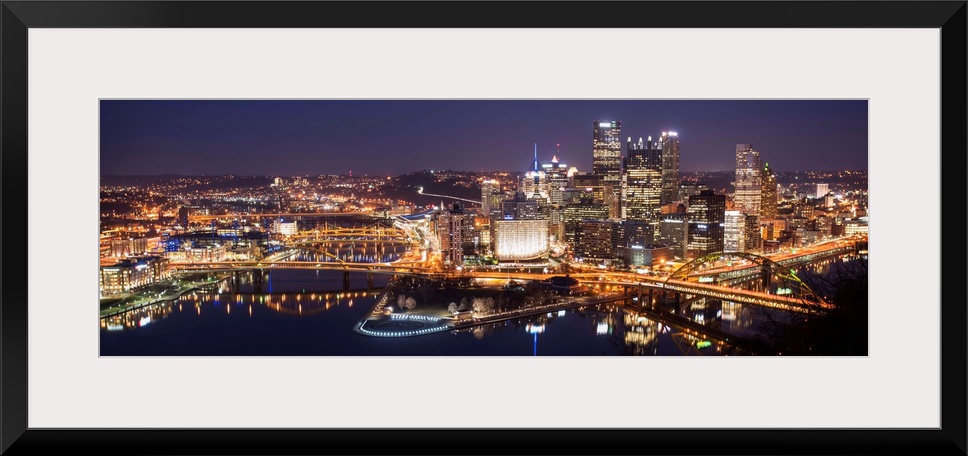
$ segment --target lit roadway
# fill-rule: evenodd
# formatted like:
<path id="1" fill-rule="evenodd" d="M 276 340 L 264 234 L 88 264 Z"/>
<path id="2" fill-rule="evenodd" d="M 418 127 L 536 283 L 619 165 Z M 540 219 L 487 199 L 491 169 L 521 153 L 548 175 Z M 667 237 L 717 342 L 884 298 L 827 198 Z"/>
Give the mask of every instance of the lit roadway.
<path id="1" fill-rule="evenodd" d="M 212 215 L 213 214 L 191 214 L 187 217 L 189 221 L 206 221 L 222 219 L 244 219 L 267 218 L 292 217 L 315 217 L 338 216 L 365 216 L 376 217 L 372 213 L 364 212 L 320 212 L 316 213 L 252 213 Z"/>
<path id="2" fill-rule="evenodd" d="M 418 189 L 418 194 L 426 196 L 438 197 L 443 198 L 463 201 L 477 204 L 478 205 L 482 205 L 482 201 L 478 200 L 474 200 L 445 195 L 432 194 L 423 192 L 423 188 L 421 185 Z"/>
<path id="3" fill-rule="evenodd" d="M 798 249 L 796 253 L 792 253 L 794 252 L 765 255 L 762 256 L 782 265 L 788 266 L 808 261 L 812 261 L 819 258 L 807 258 L 817 255 L 824 257 L 829 256 L 833 256 L 853 251 L 854 242 L 863 238 L 860 237 L 856 238 L 840 238 L 826 241 L 804 248 Z M 744 263 L 731 266 L 725 266 L 710 268 L 695 272 L 689 276 L 713 275 L 722 274 L 727 272 L 740 271 L 746 269 L 758 268 L 760 266 L 753 264 Z"/>

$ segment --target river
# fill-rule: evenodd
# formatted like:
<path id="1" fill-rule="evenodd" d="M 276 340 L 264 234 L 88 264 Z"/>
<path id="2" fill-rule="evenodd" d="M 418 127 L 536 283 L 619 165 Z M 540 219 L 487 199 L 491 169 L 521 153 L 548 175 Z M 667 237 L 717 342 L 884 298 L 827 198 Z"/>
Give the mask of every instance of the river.
<path id="1" fill-rule="evenodd" d="M 696 341 L 637 312 L 614 306 L 603 305 L 561 311 L 484 326 L 461 332 L 445 332 L 414 337 L 394 338 L 369 337 L 355 333 L 352 328 L 371 310 L 380 289 L 368 290 L 365 273 L 351 274 L 350 291 L 342 292 L 342 273 L 338 271 L 275 270 L 268 277 L 270 293 L 252 293 L 251 277 L 243 274 L 219 284 L 189 292 L 176 300 L 153 305 L 101 320 L 100 351 L 102 356 L 502 356 L 556 356 L 653 355 L 718 354 L 716 346 L 697 348 Z M 689 318 L 735 334 L 749 335 L 759 310 L 737 304 L 700 300 L 688 304 Z M 390 278 L 376 275 L 374 287 L 383 287 Z"/>

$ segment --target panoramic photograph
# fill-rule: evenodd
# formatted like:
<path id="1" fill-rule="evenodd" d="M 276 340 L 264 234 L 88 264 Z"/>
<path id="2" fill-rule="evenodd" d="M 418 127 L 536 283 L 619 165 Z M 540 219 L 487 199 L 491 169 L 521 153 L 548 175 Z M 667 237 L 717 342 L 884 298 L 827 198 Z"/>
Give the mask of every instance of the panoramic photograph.
<path id="1" fill-rule="evenodd" d="M 99 100 L 99 351 L 106 356 L 868 356 L 868 101 L 860 100 L 144 100 Z"/>

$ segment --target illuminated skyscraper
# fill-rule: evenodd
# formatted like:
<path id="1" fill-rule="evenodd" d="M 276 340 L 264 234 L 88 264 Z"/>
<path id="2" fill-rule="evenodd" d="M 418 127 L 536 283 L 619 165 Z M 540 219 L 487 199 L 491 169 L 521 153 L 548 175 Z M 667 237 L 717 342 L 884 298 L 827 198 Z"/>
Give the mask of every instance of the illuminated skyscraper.
<path id="1" fill-rule="evenodd" d="M 663 132 L 661 138 L 661 174 L 662 188 L 661 199 L 662 203 L 667 203 L 676 201 L 680 201 L 679 188 L 679 139 L 676 132 Z"/>
<path id="2" fill-rule="evenodd" d="M 610 261 L 616 257 L 618 253 L 616 246 L 619 235 L 619 222 L 607 220 L 583 220 L 578 222 L 574 238 L 573 251 L 575 257 L 587 262 L 593 262 Z"/>
<path id="3" fill-rule="evenodd" d="M 596 121 L 593 125 L 593 173 L 601 178 L 604 202 L 609 208 L 611 217 L 621 217 L 621 182 L 622 178 L 621 167 L 621 121 Z"/>
<path id="4" fill-rule="evenodd" d="M 745 239 L 745 215 L 735 210 L 725 211 L 724 226 L 724 237 L 723 252 L 740 252 L 744 251 Z"/>
<path id="5" fill-rule="evenodd" d="M 537 157 L 537 148 L 535 144 L 533 161 L 522 182 L 521 189 L 529 199 L 538 200 L 543 200 L 547 201 L 548 197 L 546 176 L 545 172 L 539 164 Z"/>
<path id="6" fill-rule="evenodd" d="M 687 249 L 689 258 L 697 258 L 708 254 L 722 251 L 724 242 L 725 195 L 717 195 L 711 190 L 703 190 L 696 195 L 690 196 L 688 202 L 688 244 Z"/>
<path id="7" fill-rule="evenodd" d="M 754 215 L 746 215 L 744 222 L 743 246 L 742 251 L 748 252 L 761 250 L 762 245 L 762 231 L 760 226 L 759 217 Z"/>
<path id="8" fill-rule="evenodd" d="M 577 173 L 572 176 L 573 187 L 583 191 L 584 192 L 591 194 L 591 202 L 603 204 L 605 203 L 604 191 L 602 183 L 602 177 L 591 173 Z"/>
<path id="9" fill-rule="evenodd" d="M 816 198 L 824 198 L 827 193 L 828 193 L 829 189 L 829 184 L 825 183 L 817 183 L 816 186 Z"/>
<path id="10" fill-rule="evenodd" d="M 542 164 L 542 168 L 545 173 L 548 189 L 549 200 L 555 206 L 561 206 L 563 203 L 563 192 L 568 186 L 568 168 L 566 164 L 560 163 L 556 154 L 552 159 L 551 163 Z"/>
<path id="11" fill-rule="evenodd" d="M 596 121 L 593 125 L 593 174 L 602 177 L 604 183 L 619 184 L 621 179 L 621 121 Z"/>
<path id="12" fill-rule="evenodd" d="M 454 204 L 453 208 L 443 207 L 437 219 L 437 229 L 442 257 L 445 262 L 456 265 L 463 265 L 463 254 L 465 215 L 459 204 Z"/>
<path id="13" fill-rule="evenodd" d="M 761 208 L 760 214 L 763 219 L 772 219 L 777 217 L 778 190 L 775 172 L 769 166 L 766 162 L 762 175 Z"/>
<path id="14" fill-rule="evenodd" d="M 687 253 L 686 251 L 688 230 L 687 229 L 687 214 L 684 212 L 676 213 L 664 214 L 659 224 L 659 230 L 655 240 L 662 244 L 672 247 L 674 255 L 680 258 L 687 258 Z"/>
<path id="15" fill-rule="evenodd" d="M 492 194 L 500 192 L 500 183 L 495 180 L 485 180 L 481 183 L 482 197 L 482 213 L 485 215 L 489 215 L 491 211 L 493 199 Z"/>
<path id="16" fill-rule="evenodd" d="M 735 208 L 744 214 L 759 216 L 761 209 L 762 181 L 761 173 L 763 168 L 759 152 L 754 150 L 750 144 L 736 144 L 736 153 L 735 189 L 734 198 Z"/>
<path id="17" fill-rule="evenodd" d="M 627 142 L 627 156 L 625 197 L 625 218 L 629 220 L 650 221 L 657 221 L 661 212 L 662 172 L 662 152 L 649 136 L 647 144 L 640 137 L 638 143 L 633 143 L 630 136 Z"/>
<path id="18" fill-rule="evenodd" d="M 736 144 L 736 169 L 734 203 L 735 208 L 745 216 L 744 240 L 740 251 L 746 251 L 758 249 L 762 240 L 757 236 L 760 216 L 762 208 L 763 184 L 763 165 L 758 151 L 753 150 L 752 146 L 748 144 Z"/>
<path id="19" fill-rule="evenodd" d="M 577 236 L 580 232 L 580 222 L 588 220 L 604 220 L 608 218 L 608 209 L 604 204 L 593 202 L 592 198 L 581 199 L 577 202 L 566 205 L 562 213 L 562 221 L 564 229 L 564 241 L 573 247 L 577 241 Z"/>

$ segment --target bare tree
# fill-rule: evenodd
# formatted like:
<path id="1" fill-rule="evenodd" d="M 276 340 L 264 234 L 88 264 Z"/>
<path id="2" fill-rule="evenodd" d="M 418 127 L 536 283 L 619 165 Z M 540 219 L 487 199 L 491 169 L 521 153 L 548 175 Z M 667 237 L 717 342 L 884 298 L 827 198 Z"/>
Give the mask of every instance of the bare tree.
<path id="1" fill-rule="evenodd" d="M 486 315 L 493 312 L 495 306 L 495 302 L 493 298 L 474 298 L 472 303 L 472 307 L 475 313 L 482 315 Z"/>

